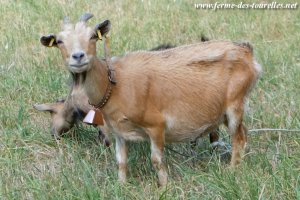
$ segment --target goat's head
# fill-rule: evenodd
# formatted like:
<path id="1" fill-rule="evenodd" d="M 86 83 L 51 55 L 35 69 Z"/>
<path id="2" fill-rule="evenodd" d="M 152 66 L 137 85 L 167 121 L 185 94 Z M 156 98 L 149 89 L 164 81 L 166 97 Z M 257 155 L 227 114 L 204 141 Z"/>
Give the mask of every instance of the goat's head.
<path id="1" fill-rule="evenodd" d="M 67 109 L 64 101 L 58 101 L 54 103 L 39 104 L 35 104 L 33 107 L 38 110 L 41 111 L 45 111 L 50 113 L 51 115 L 51 131 L 52 135 L 58 138 L 64 133 L 70 130 L 78 120 L 82 120 L 86 113 L 85 113 L 81 110 L 75 107 L 71 107 Z"/>
<path id="2" fill-rule="evenodd" d="M 108 33 L 110 29 L 111 25 L 110 21 L 106 20 L 92 28 L 88 27 L 85 23 L 94 16 L 89 13 L 85 13 L 80 17 L 78 22 L 74 25 L 70 23 L 69 18 L 65 17 L 62 29 L 64 29 L 56 35 L 54 34 L 50 34 L 46 36 L 42 36 L 40 40 L 43 45 L 49 47 L 55 47 L 59 48 L 65 61 L 66 65 L 72 73 L 81 73 L 90 69 L 91 64 L 96 57 L 96 42 Z"/>

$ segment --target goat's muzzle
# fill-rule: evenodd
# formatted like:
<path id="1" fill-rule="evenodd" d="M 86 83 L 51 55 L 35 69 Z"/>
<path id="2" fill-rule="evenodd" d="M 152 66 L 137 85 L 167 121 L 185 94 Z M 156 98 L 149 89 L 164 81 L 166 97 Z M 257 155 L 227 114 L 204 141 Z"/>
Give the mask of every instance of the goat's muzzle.
<path id="1" fill-rule="evenodd" d="M 77 52 L 72 54 L 72 58 L 79 63 L 81 62 L 85 55 L 85 53 L 83 52 Z"/>
<path id="2" fill-rule="evenodd" d="M 72 53 L 69 60 L 66 64 L 69 66 L 69 70 L 74 73 L 81 73 L 88 70 L 89 66 L 90 59 L 88 57 L 84 51 L 77 51 L 73 53 Z"/>

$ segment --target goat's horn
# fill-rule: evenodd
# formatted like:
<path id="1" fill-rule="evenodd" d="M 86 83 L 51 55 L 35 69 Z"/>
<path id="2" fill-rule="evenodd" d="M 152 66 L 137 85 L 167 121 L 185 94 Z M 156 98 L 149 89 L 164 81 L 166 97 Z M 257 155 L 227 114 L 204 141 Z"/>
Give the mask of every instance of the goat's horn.
<path id="1" fill-rule="evenodd" d="M 79 19 L 79 21 L 83 22 L 87 22 L 89 19 L 93 17 L 93 14 L 89 13 L 84 13 Z"/>
<path id="2" fill-rule="evenodd" d="M 63 21 L 64 25 L 71 23 L 70 22 L 70 21 L 69 17 L 65 16 Z"/>

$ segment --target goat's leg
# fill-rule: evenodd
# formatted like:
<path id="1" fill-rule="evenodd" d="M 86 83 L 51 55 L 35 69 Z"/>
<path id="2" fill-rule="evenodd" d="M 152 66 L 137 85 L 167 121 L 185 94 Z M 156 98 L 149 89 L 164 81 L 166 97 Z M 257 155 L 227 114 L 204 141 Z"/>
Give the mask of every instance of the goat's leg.
<path id="1" fill-rule="evenodd" d="M 116 157 L 118 164 L 118 178 L 121 183 L 125 183 L 126 182 L 127 172 L 127 150 L 126 141 L 121 137 L 116 136 L 115 138 L 116 140 Z"/>
<path id="2" fill-rule="evenodd" d="M 240 164 L 241 160 L 242 160 L 241 158 L 245 151 L 247 138 L 247 130 L 243 124 L 241 123 L 240 123 L 237 128 L 236 132 L 233 136 L 232 143 L 232 151 L 231 166 L 235 166 L 239 164 Z"/>
<path id="3" fill-rule="evenodd" d="M 168 176 L 165 165 L 163 160 L 164 158 L 163 152 L 164 150 L 164 143 L 165 145 L 164 138 L 164 128 L 162 127 L 157 127 L 149 129 L 150 134 L 151 148 L 151 157 L 152 163 L 154 167 L 157 172 L 160 186 L 165 186 L 167 183 Z"/>
<path id="4" fill-rule="evenodd" d="M 213 131 L 210 133 L 209 134 L 210 143 L 213 147 L 218 145 L 219 140 L 219 136 L 218 132 L 219 128 L 217 130 Z M 194 140 L 190 141 L 190 145 L 192 149 L 196 149 L 194 148 L 196 147 L 198 138 L 197 138 Z"/>
<path id="5" fill-rule="evenodd" d="M 209 134 L 210 143 L 213 144 L 214 142 L 218 142 L 219 140 L 219 136 L 218 132 L 219 128 L 217 130 L 213 131 Z"/>
<path id="6" fill-rule="evenodd" d="M 108 137 L 104 131 L 100 129 L 102 128 L 98 128 L 98 138 L 101 143 L 107 147 L 109 147 L 111 145 L 110 141 Z"/>
<path id="7" fill-rule="evenodd" d="M 147 130 L 148 135 L 151 143 L 151 159 L 153 166 L 157 172 L 159 181 L 158 181 L 160 186 L 165 186 L 167 183 L 168 176 L 166 168 L 164 162 L 164 158 L 165 132 L 165 120 L 161 113 L 156 110 L 157 109 L 150 104 L 146 106 L 148 107 L 147 108 L 152 111 L 146 112 L 143 117 L 143 123 L 148 127 Z"/>
<path id="8" fill-rule="evenodd" d="M 243 120 L 244 108 L 247 96 L 250 91 L 252 86 L 255 81 L 256 77 L 256 73 L 249 68 L 245 68 L 244 64 L 235 64 L 237 71 L 233 70 L 230 81 L 229 80 L 227 91 L 227 98 L 226 100 L 227 104 L 225 125 L 226 123 L 232 136 L 232 149 L 231 166 L 237 166 L 241 161 L 242 154 L 244 154 L 247 140 L 247 133 L 246 129 L 243 124 Z M 245 73 L 244 70 L 248 70 L 248 75 L 242 78 L 241 72 Z"/>
<path id="9" fill-rule="evenodd" d="M 230 132 L 232 135 L 232 149 L 231 166 L 233 167 L 237 165 L 241 162 L 241 158 L 244 153 L 246 145 L 247 140 L 246 129 L 242 122 L 243 114 L 243 104 L 238 104 L 241 106 L 234 106 L 227 110 L 228 127 Z"/>

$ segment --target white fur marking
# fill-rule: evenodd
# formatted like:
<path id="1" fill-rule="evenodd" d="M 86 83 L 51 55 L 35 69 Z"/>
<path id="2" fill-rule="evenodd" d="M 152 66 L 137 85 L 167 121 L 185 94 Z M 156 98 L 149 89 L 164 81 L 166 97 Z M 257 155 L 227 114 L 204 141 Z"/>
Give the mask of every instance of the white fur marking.
<path id="1" fill-rule="evenodd" d="M 125 149 L 124 148 L 125 142 L 122 138 L 116 137 L 115 136 L 116 140 L 116 158 L 118 163 L 123 163 L 125 164 L 127 162 L 125 156 L 123 155 L 127 153 L 122 151 Z"/>
<path id="2" fill-rule="evenodd" d="M 114 56 L 110 58 L 112 59 L 111 60 L 112 62 L 117 60 L 119 57 L 115 56 Z"/>
<path id="3" fill-rule="evenodd" d="M 253 61 L 255 69 L 258 74 L 258 76 L 260 76 L 262 72 L 262 68 L 260 64 L 258 63 L 257 62 L 255 59 Z"/>
<path id="4" fill-rule="evenodd" d="M 161 152 L 155 144 L 151 141 L 151 156 L 155 158 L 158 162 L 160 164 L 162 161 L 162 157 Z"/>
<path id="5" fill-rule="evenodd" d="M 244 105 L 244 113 L 248 114 L 250 112 L 249 99 L 246 99 Z"/>
<path id="6" fill-rule="evenodd" d="M 175 118 L 167 114 L 164 115 L 166 122 L 166 126 L 168 130 L 172 129 L 174 127 L 175 123 Z"/>
<path id="7" fill-rule="evenodd" d="M 218 146 L 220 146 L 224 147 L 225 145 L 225 143 L 221 140 L 217 140 L 219 141 L 216 141 L 210 144 L 212 148 L 214 148 Z"/>
<path id="8" fill-rule="evenodd" d="M 228 108 L 226 113 L 228 120 L 228 127 L 231 134 L 234 134 L 237 126 L 237 122 L 234 110 L 234 108 Z"/>

